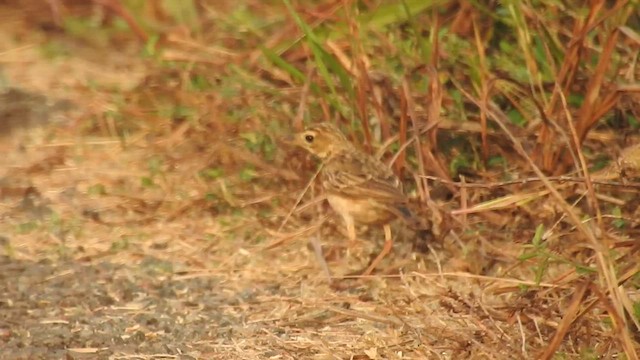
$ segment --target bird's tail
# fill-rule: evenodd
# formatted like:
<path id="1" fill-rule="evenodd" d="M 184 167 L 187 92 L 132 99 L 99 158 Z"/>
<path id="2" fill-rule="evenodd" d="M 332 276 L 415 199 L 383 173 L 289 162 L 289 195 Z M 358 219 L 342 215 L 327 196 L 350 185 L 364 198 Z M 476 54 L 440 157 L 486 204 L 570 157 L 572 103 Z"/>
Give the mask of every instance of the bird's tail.
<path id="1" fill-rule="evenodd" d="M 395 214 L 405 222 L 411 229 L 417 230 L 430 227 L 426 221 L 415 214 L 415 212 L 410 209 L 405 204 L 395 206 L 393 210 Z"/>
<path id="2" fill-rule="evenodd" d="M 428 251 L 428 246 L 434 239 L 434 235 L 431 223 L 426 219 L 418 216 L 404 204 L 395 207 L 394 211 L 398 217 L 402 219 L 406 224 L 409 227 L 416 231 L 417 236 L 414 242 L 414 247 L 417 251 L 424 252 Z"/>

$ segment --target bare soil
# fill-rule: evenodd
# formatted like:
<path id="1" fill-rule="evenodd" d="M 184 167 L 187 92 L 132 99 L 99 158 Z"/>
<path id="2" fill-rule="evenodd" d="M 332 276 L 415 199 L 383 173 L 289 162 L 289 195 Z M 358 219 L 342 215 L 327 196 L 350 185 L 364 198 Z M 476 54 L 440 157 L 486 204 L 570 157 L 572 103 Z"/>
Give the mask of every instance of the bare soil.
<path id="1" fill-rule="evenodd" d="M 316 213 L 295 214 L 283 229 L 278 228 L 312 173 L 313 162 L 284 148 L 268 161 L 237 146 L 242 129 L 254 125 L 250 120 L 222 132 L 216 120 L 231 106 L 240 110 L 257 98 L 214 99 L 200 102 L 182 98 L 175 101 L 207 109 L 206 120 L 195 125 L 179 121 L 162 128 L 152 121 L 129 124 L 126 119 L 145 113 L 118 113 L 120 104 L 144 104 L 150 91 L 165 91 L 162 96 L 173 97 L 170 70 L 149 70 L 150 61 L 139 55 L 140 45 L 120 44 L 117 49 L 72 39 L 56 31 L 46 7 L 16 8 L 14 3 L 0 4 L 0 30 L 0 251 L 0 359 L 517 359 L 538 357 L 555 336 L 573 295 L 588 289 L 575 285 L 580 276 L 573 263 L 559 263 L 545 270 L 545 281 L 535 283 L 535 269 L 519 260 L 536 232 L 532 218 L 554 219 L 561 211 L 552 204 L 525 211 L 519 208 L 504 216 L 469 217 L 473 226 L 433 247 L 426 253 L 414 252 L 410 234 L 396 227 L 393 233 L 400 233 L 392 253 L 375 276 L 329 283 L 308 243 L 313 232 L 305 232 L 328 210 L 320 205 Z M 559 358 L 608 358 L 622 351 L 603 310 L 576 319 L 560 347 Z M 362 269 L 380 247 L 382 231 L 368 228 L 358 249 L 345 249 L 339 223 L 332 217 L 318 233 L 331 271 L 339 275 Z M 562 223 L 554 230 L 562 235 L 549 240 L 550 252 L 569 258 L 581 247 L 568 224 Z M 197 174 L 214 166 L 224 168 L 223 178 L 207 182 Z M 635 205 L 637 192 L 620 195 Z M 627 294 L 633 301 L 640 301 L 637 291 Z M 67 54 L 52 57 L 51 50 Z M 635 245 L 624 243 L 621 252 Z"/>

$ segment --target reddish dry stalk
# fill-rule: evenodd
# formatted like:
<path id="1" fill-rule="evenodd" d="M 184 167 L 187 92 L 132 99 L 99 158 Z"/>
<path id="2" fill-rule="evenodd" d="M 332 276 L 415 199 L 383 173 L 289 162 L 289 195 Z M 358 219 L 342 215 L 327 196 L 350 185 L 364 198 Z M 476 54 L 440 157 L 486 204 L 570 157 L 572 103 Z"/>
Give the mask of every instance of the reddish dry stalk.
<path id="1" fill-rule="evenodd" d="M 618 283 L 611 259 L 608 253 L 608 249 L 601 244 L 591 230 L 586 227 L 578 216 L 560 194 L 552 185 L 540 170 L 535 165 L 527 154 L 522 145 L 509 131 L 508 129 L 499 118 L 494 116 L 495 120 L 498 124 L 509 137 L 513 143 L 516 151 L 528 161 L 533 169 L 540 178 L 569 218 L 579 231 L 591 244 L 595 253 L 597 262 L 599 269 L 598 273 L 604 286 L 606 287 L 614 306 L 607 308 L 609 315 L 613 318 L 620 318 L 620 313 L 622 310 L 621 302 L 616 291 Z M 623 346 L 629 356 L 636 354 L 627 352 L 631 346 L 627 339 L 629 338 L 628 331 L 621 323 L 614 322 L 614 329 L 623 334 Z"/>
<path id="2" fill-rule="evenodd" d="M 460 197 L 460 209 L 464 211 L 468 209 L 468 191 L 466 186 L 466 180 L 464 176 L 461 176 L 460 179 L 461 187 L 459 191 Z M 462 213 L 461 218 L 461 222 L 464 227 L 464 228 L 468 228 L 467 214 L 466 211 Z"/>
<path id="3" fill-rule="evenodd" d="M 593 1 L 589 13 L 585 22 L 576 21 L 573 30 L 572 39 L 565 54 L 564 60 L 559 72 L 556 77 L 556 82 L 561 84 L 563 93 L 568 93 L 572 84 L 578 69 L 582 51 L 584 48 L 584 41 L 587 31 L 593 23 L 600 9 L 605 2 L 601 0 Z M 555 143 L 553 136 L 555 132 L 545 124 L 543 124 L 538 139 L 538 148 L 536 154 L 541 156 L 541 164 L 544 170 L 549 171 L 555 168 L 557 148 L 552 145 Z M 555 114 L 556 112 L 558 97 L 558 93 L 554 91 L 547 106 L 545 113 L 550 114 Z"/>
<path id="4" fill-rule="evenodd" d="M 561 322 L 560 322 L 554 335 L 549 344 L 544 351 L 539 357 L 539 359 L 551 359 L 561 345 L 571 326 L 575 320 L 586 293 L 587 288 L 589 287 L 589 283 L 583 282 L 576 289 L 567 309 L 564 313 Z"/>
<path id="5" fill-rule="evenodd" d="M 298 12 L 308 14 L 315 18 L 313 22 L 314 27 L 325 21 L 335 20 L 333 17 L 338 10 L 344 5 L 340 4 L 345 1 L 335 1 L 323 4 L 319 4 L 316 8 L 311 8 L 303 6 L 300 6 Z"/>
<path id="6" fill-rule="evenodd" d="M 101 5 L 110 10 L 124 19 L 127 24 L 136 35 L 145 43 L 149 40 L 149 36 L 144 30 L 136 21 L 129 11 L 125 8 L 119 0 L 94 0 L 96 4 Z"/>
<path id="7" fill-rule="evenodd" d="M 427 127 L 430 127 L 429 133 L 429 143 L 425 144 L 415 143 L 421 148 L 419 160 L 419 163 L 423 164 L 419 174 L 423 176 L 427 174 L 424 171 L 424 167 L 434 171 L 436 175 L 447 180 L 452 180 L 445 165 L 440 162 L 434 154 L 437 144 L 437 125 L 433 125 L 439 123 L 441 102 L 442 102 L 442 88 L 440 84 L 437 72 L 434 67 L 429 66 L 427 69 L 429 74 L 430 86 L 429 98 L 427 110 L 428 116 Z M 408 103 L 408 112 L 413 122 L 413 125 L 417 136 L 419 133 L 419 125 L 415 117 L 413 104 L 411 100 Z M 409 92 L 408 84 L 403 84 L 403 90 Z M 456 189 L 453 187 L 447 186 L 454 193 Z M 426 191 L 426 182 L 424 182 L 425 189 Z"/>
<path id="8" fill-rule="evenodd" d="M 475 9 L 472 3 L 468 2 L 460 2 L 460 9 L 456 13 L 455 18 L 451 21 L 450 26 L 451 31 L 461 37 L 465 37 L 468 36 L 472 29 L 472 25 L 469 21 L 469 18 L 474 18 L 475 13 Z"/>
<path id="9" fill-rule="evenodd" d="M 416 150 L 416 154 L 418 158 L 418 173 L 424 175 L 425 173 L 425 165 L 423 147 L 421 144 L 419 134 L 419 125 L 414 110 L 414 105 L 408 81 L 405 77 L 402 82 L 401 101 L 401 111 L 406 118 L 407 116 L 411 119 L 416 139 L 415 144 Z M 427 189 L 427 183 L 425 179 L 421 179 L 420 183 L 417 184 L 420 193 L 424 193 L 428 194 Z"/>
<path id="10" fill-rule="evenodd" d="M 632 339 L 624 319 L 618 311 L 614 303 L 612 303 L 611 294 L 606 294 L 601 291 L 599 287 L 591 283 L 590 290 L 597 295 L 599 301 L 611 318 L 613 325 L 613 329 L 616 333 L 616 338 L 621 344 L 628 359 L 633 360 L 638 360 L 638 355 Z"/>
<path id="11" fill-rule="evenodd" d="M 295 131 L 301 131 L 303 128 L 303 124 L 304 114 L 306 110 L 307 106 L 307 102 L 310 86 L 312 79 L 312 69 L 313 68 L 309 67 L 306 74 L 306 80 L 301 92 L 300 99 L 297 112 L 295 117 L 292 122 L 292 126 Z"/>
<path id="12" fill-rule="evenodd" d="M 323 97 L 320 97 L 318 100 L 321 107 L 323 113 L 324 121 L 329 122 L 331 121 L 331 113 L 329 107 L 329 106 Z"/>
<path id="13" fill-rule="evenodd" d="M 405 98 L 401 96 L 401 107 L 398 138 L 399 142 L 399 146 L 401 150 L 397 156 L 397 160 L 394 164 L 395 170 L 398 175 L 405 166 L 406 158 L 406 153 L 405 146 L 407 139 L 407 115 L 406 108 L 407 106 Z"/>
<path id="14" fill-rule="evenodd" d="M 630 352 L 633 347 L 629 332 L 624 323 L 624 319 L 619 315 L 624 312 L 623 304 L 617 291 L 618 286 L 620 286 L 614 267 L 614 261 L 609 254 L 609 248 L 604 246 L 595 235 L 581 220 L 576 213 L 540 169 L 535 164 L 522 145 L 522 143 L 510 132 L 508 128 L 502 120 L 497 114 L 490 112 L 489 114 L 505 133 L 513 144 L 515 151 L 527 161 L 533 170 L 543 183 L 557 203 L 580 233 L 590 244 L 595 253 L 595 258 L 598 269 L 598 273 L 600 281 L 605 288 L 612 305 L 606 308 L 609 315 L 613 318 L 622 319 L 621 322 L 614 321 L 614 327 L 615 331 L 621 334 L 622 344 L 626 354 L 634 359 L 638 359 L 634 352 Z M 462 93 L 469 99 L 478 105 L 479 101 L 470 96 L 467 92 L 461 89 Z"/>
<path id="15" fill-rule="evenodd" d="M 432 176 L 425 176 L 427 179 L 439 182 L 446 183 L 462 188 L 483 188 L 487 189 L 515 185 L 521 185 L 543 181 L 537 177 L 524 178 L 515 180 L 496 182 L 481 183 L 477 182 L 471 183 L 467 183 L 451 181 Z M 616 182 L 601 180 L 591 180 L 591 183 L 606 186 L 611 186 L 615 187 L 640 189 L 640 183 L 636 182 Z M 553 177 L 548 177 L 549 181 L 564 183 L 565 182 L 581 183 L 586 182 L 584 178 L 573 177 L 569 176 L 557 176 Z"/>
<path id="16" fill-rule="evenodd" d="M 578 157 L 579 164 L 576 164 L 582 171 L 587 189 L 588 193 L 587 199 L 592 212 L 596 212 L 597 222 L 604 234 L 604 226 L 603 226 L 601 213 L 588 169 L 588 167 L 580 145 L 581 142 L 577 131 L 573 123 L 573 119 L 569 110 L 564 94 L 560 93 L 563 107 L 566 113 L 567 124 L 571 132 L 574 147 Z"/>
<path id="17" fill-rule="evenodd" d="M 374 84 L 368 72 L 365 75 L 370 85 L 371 93 L 371 98 L 373 103 L 374 109 L 379 120 L 383 139 L 388 139 L 391 135 L 391 126 L 383 108 L 383 101 L 382 88 L 376 84 Z"/>
<path id="18" fill-rule="evenodd" d="M 375 87 L 369 75 L 368 71 L 365 73 L 363 73 L 369 85 L 370 92 L 375 111 L 379 121 L 381 129 L 382 139 L 383 141 L 387 139 L 391 136 L 392 128 L 389 118 L 385 115 L 382 104 L 382 98 L 375 95 Z"/>
<path id="19" fill-rule="evenodd" d="M 612 110 L 617 104 L 620 98 L 621 92 L 618 88 L 612 92 L 608 93 L 591 114 L 591 123 L 594 124 L 608 112 Z M 582 143 L 588 135 L 588 131 L 586 131 L 580 141 Z"/>
<path id="20" fill-rule="evenodd" d="M 578 120 L 576 127 L 579 142 L 581 144 L 589 130 L 599 119 L 592 116 L 596 109 L 601 107 L 603 103 L 597 103 L 600 96 L 600 90 L 603 84 L 606 71 L 610 64 L 614 49 L 618 38 L 619 30 L 614 29 L 610 34 L 606 42 L 594 73 L 589 82 L 586 90 L 585 99 L 579 111 Z M 615 80 L 615 76 L 611 80 Z"/>
<path id="21" fill-rule="evenodd" d="M 365 63 L 359 55 L 365 53 L 361 46 L 362 42 L 360 41 L 358 23 L 351 13 L 351 5 L 349 0 L 342 0 L 342 6 L 345 12 L 348 24 L 355 66 L 356 87 L 357 91 L 356 106 L 365 137 L 365 151 L 371 154 L 372 148 L 372 141 L 367 104 L 367 95 L 371 89 L 371 83 L 366 75 L 367 71 Z M 352 72 L 354 69 L 347 69 Z"/>
<path id="22" fill-rule="evenodd" d="M 486 164 L 489 157 L 489 153 L 487 131 L 487 106 L 490 94 L 489 86 L 487 84 L 487 71 L 485 54 L 484 49 L 476 22 L 474 17 L 472 20 L 474 30 L 475 40 L 478 56 L 479 56 L 480 70 L 481 93 L 480 110 L 481 138 L 482 146 L 482 154 L 483 160 Z"/>
<path id="23" fill-rule="evenodd" d="M 365 150 L 370 154 L 372 149 L 372 144 L 370 127 L 367 108 L 367 94 L 370 88 L 366 78 L 366 71 L 359 71 L 359 73 L 357 76 L 357 108 L 358 112 L 362 125 L 365 137 Z M 356 59 L 356 63 L 361 67 L 361 61 L 358 59 Z"/>
<path id="24" fill-rule="evenodd" d="M 430 90 L 427 109 L 428 113 L 427 125 L 438 124 L 440 119 L 440 113 L 442 105 L 443 94 L 442 87 L 438 74 L 438 70 L 440 53 L 440 47 L 438 39 L 438 36 L 434 36 L 433 40 L 430 64 L 427 68 L 429 74 L 430 84 Z M 438 126 L 433 126 L 429 133 L 431 151 L 437 151 L 437 138 Z M 439 31 L 439 18 L 436 11 L 435 16 L 435 24 L 432 30 L 432 33 L 437 34 Z"/>

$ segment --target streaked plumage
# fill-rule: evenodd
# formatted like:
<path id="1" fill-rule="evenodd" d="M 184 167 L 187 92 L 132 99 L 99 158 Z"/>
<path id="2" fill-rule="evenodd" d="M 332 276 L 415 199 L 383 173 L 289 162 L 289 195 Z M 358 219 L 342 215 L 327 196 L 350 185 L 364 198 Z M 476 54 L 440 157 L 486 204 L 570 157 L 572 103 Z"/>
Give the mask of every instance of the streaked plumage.
<path id="1" fill-rule="evenodd" d="M 355 241 L 355 222 L 366 224 L 383 225 L 385 234 L 385 244 L 382 251 L 365 272 L 369 275 L 392 248 L 392 241 L 389 223 L 396 218 L 401 218 L 410 226 L 416 228 L 420 227 L 421 222 L 407 207 L 408 200 L 402 191 L 401 182 L 385 164 L 353 146 L 334 124 L 324 123 L 311 126 L 304 131 L 296 135 L 294 143 L 304 148 L 322 160 L 323 164 L 320 176 L 322 186 L 325 190 L 328 201 L 331 206 L 344 220 L 350 240 Z"/>

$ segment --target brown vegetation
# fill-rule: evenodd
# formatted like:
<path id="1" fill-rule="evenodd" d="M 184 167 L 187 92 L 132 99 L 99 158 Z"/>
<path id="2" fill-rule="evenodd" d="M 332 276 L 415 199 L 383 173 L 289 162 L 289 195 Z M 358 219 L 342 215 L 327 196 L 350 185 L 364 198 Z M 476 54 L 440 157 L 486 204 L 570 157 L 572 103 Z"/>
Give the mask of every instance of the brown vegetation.
<path id="1" fill-rule="evenodd" d="M 41 2 L 0 1 L 1 86 L 0 107 L 0 280 L 0 354 L 3 359 L 61 358 L 342 359 L 545 359 L 638 358 L 640 339 L 640 195 L 640 32 L 638 1 L 502 1 L 468 2 L 405 0 L 372 1 L 60 0 Z M 313 122 L 337 123 L 354 144 L 388 163 L 402 180 L 413 204 L 434 226 L 440 240 L 421 252 L 415 250 L 410 231 L 401 231 L 392 251 L 372 276 L 341 279 L 331 287 L 321 266 L 325 260 L 334 275 L 364 269 L 382 245 L 383 235 L 377 228 L 359 230 L 360 245 L 346 249 L 346 235 L 312 180 L 318 164 L 306 154 L 281 142 L 282 137 Z M 317 246 L 322 243 L 323 259 L 319 262 Z"/>

